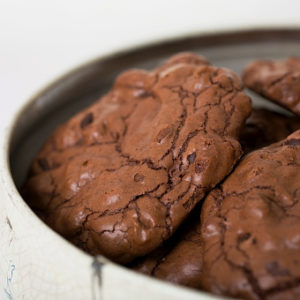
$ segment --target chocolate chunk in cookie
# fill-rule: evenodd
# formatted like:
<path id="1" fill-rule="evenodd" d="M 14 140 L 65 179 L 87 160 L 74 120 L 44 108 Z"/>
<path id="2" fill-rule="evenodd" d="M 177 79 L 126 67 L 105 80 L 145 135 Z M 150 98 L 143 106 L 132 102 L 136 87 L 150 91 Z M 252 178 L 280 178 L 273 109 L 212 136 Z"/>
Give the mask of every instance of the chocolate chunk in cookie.
<path id="1" fill-rule="evenodd" d="M 152 71 L 131 70 L 122 74 L 117 78 L 111 91 L 90 107 L 72 118 L 54 132 L 34 161 L 31 172 L 24 189 L 24 197 L 35 210 L 44 215 L 46 222 L 55 230 L 83 249 L 92 254 L 102 254 L 118 262 L 125 263 L 151 252 L 171 236 L 197 203 L 218 183 L 230 172 L 242 153 L 240 145 L 237 139 L 245 120 L 249 116 L 251 109 L 250 99 L 242 91 L 242 85 L 237 75 L 230 70 L 209 66 L 206 61 L 192 54 L 174 57 L 162 67 Z"/>
<path id="2" fill-rule="evenodd" d="M 270 146 L 250 153 L 244 158 L 233 172 L 220 187 L 213 190 L 205 200 L 201 214 L 201 238 L 203 242 L 203 274 L 201 282 L 204 288 L 213 293 L 246 299 L 299 299 L 300 295 L 300 156 L 300 131 L 298 130 L 286 139 Z"/>
<path id="3" fill-rule="evenodd" d="M 243 80 L 246 86 L 256 92 L 293 112 L 298 115 L 300 115 L 300 58 L 290 58 L 284 61 L 273 61 L 263 60 L 255 61 L 248 65 L 244 71 Z"/>

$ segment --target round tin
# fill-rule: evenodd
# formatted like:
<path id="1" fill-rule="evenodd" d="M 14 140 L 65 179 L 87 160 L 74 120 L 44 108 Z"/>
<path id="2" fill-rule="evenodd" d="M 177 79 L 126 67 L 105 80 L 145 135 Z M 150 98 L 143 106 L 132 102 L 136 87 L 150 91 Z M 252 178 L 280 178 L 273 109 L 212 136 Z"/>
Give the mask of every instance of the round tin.
<path id="1" fill-rule="evenodd" d="M 239 74 L 247 63 L 255 59 L 277 59 L 300 54 L 300 29 L 261 29 L 214 33 L 202 33 L 189 37 L 145 46 L 112 54 L 89 62 L 63 76 L 40 92 L 15 111 L 10 122 L 1 132 L 0 163 L 0 189 L 1 193 L 0 226 L 0 298 L 15 299 L 138 299 L 208 299 L 217 299 L 217 297 L 206 293 L 174 285 L 139 274 L 113 263 L 101 256 L 93 257 L 78 249 L 56 233 L 39 219 L 23 200 L 18 191 L 24 181 L 30 163 L 47 137 L 57 125 L 65 121 L 73 114 L 96 100 L 108 90 L 117 74 L 129 68 L 152 68 L 172 54 L 182 51 L 191 51 L 206 56 L 214 65 L 231 68 Z M 266 106 L 277 111 L 282 109 L 249 92 L 255 106 Z"/>

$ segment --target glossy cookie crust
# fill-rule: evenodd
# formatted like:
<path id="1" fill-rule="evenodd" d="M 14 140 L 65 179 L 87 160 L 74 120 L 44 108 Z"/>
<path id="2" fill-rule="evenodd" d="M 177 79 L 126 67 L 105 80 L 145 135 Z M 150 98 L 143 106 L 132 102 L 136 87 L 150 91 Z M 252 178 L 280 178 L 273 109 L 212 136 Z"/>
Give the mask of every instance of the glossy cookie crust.
<path id="1" fill-rule="evenodd" d="M 300 299 L 300 236 L 299 232 L 300 224 L 300 131 L 298 130 L 286 139 L 271 146 L 249 153 L 240 163 L 234 171 L 221 186 L 213 190 L 205 200 L 201 214 L 201 238 L 203 242 L 203 271 L 202 284 L 204 288 L 212 293 L 246 299 Z"/>
<path id="2" fill-rule="evenodd" d="M 286 108 L 298 115 L 300 115 L 300 58 L 291 57 L 286 60 L 280 60 L 276 61 L 264 60 L 255 61 L 249 64 L 244 70 L 243 79 L 245 85 L 249 88 L 265 97 Z"/>
<path id="3" fill-rule="evenodd" d="M 210 66 L 206 60 L 193 54 L 182 54 L 173 57 L 163 65 L 152 71 L 132 70 L 125 72 L 117 78 L 111 91 L 90 107 L 76 115 L 54 132 L 34 161 L 23 191 L 24 197 L 52 228 L 86 251 L 92 254 L 102 254 L 118 262 L 125 263 L 150 252 L 171 236 L 197 203 L 218 183 L 230 172 L 242 153 L 240 145 L 237 139 L 245 120 L 249 116 L 251 109 L 250 99 L 242 91 L 242 85 L 237 75 L 229 70 Z"/>

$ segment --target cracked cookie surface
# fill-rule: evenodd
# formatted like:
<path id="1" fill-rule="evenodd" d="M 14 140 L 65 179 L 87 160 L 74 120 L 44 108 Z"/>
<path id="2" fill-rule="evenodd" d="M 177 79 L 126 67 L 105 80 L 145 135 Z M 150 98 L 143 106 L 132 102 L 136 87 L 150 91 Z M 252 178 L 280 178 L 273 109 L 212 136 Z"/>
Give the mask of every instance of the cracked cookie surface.
<path id="1" fill-rule="evenodd" d="M 256 92 L 282 106 L 299 115 L 300 115 L 300 58 L 291 57 L 286 60 L 271 61 L 267 60 L 260 60 L 252 62 L 244 69 L 243 80 L 246 86 Z"/>
<path id="2" fill-rule="evenodd" d="M 244 158 L 229 177 L 217 188 L 212 191 L 205 200 L 201 214 L 201 238 L 203 242 L 203 271 L 202 283 L 204 288 L 212 293 L 247 299 L 299 299 L 300 295 L 300 157 L 300 131 L 298 130 L 286 139 L 270 146 L 250 153 Z"/>
<path id="3" fill-rule="evenodd" d="M 163 245 L 145 257 L 139 258 L 129 267 L 141 273 L 177 284 L 200 289 L 200 283 L 202 272 L 202 242 L 200 236 L 200 209 L 196 209 L 190 214 L 185 222 L 174 235 Z"/>
<path id="4" fill-rule="evenodd" d="M 250 116 L 247 120 L 241 134 L 240 138 L 240 142 L 242 146 L 245 153 L 267 146 L 271 144 L 279 141 L 285 138 L 292 133 L 300 128 L 300 119 L 295 116 L 289 116 L 285 115 L 266 109 L 262 108 L 256 109 L 254 108 Z"/>
<path id="5" fill-rule="evenodd" d="M 229 70 L 210 66 L 204 58 L 192 54 L 184 53 L 173 57 L 167 62 L 153 71 L 131 70 L 122 74 L 117 78 L 111 91 L 90 107 L 76 115 L 54 132 L 34 161 L 23 192 L 24 197 L 34 210 L 38 212 L 52 228 L 83 249 L 92 254 L 102 254 L 117 262 L 126 263 L 153 250 L 170 237 L 204 195 L 228 174 L 241 155 L 241 147 L 237 140 L 245 120 L 251 112 L 250 98 L 242 92 L 242 85 L 236 74 Z"/>

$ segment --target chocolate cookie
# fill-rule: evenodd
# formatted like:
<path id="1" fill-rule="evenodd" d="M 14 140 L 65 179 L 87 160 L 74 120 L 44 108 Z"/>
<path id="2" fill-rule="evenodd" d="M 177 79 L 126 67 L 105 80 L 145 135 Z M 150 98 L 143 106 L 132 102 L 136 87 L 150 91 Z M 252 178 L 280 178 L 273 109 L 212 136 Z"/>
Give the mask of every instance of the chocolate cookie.
<path id="1" fill-rule="evenodd" d="M 287 116 L 276 112 L 261 108 L 262 109 L 253 109 L 251 116 L 247 120 L 244 128 L 240 137 L 240 142 L 242 146 L 245 153 L 255 150 L 279 141 L 285 138 L 290 134 L 299 129 L 300 129 L 300 118 L 293 116 Z"/>
<path id="2" fill-rule="evenodd" d="M 202 244 L 200 236 L 200 215 L 199 209 L 189 216 L 186 222 L 174 236 L 162 246 L 157 249 L 145 257 L 141 258 L 130 267 L 135 270 L 145 274 L 177 284 L 195 288 L 201 288 L 200 283 L 202 272 Z"/>
<path id="3" fill-rule="evenodd" d="M 202 284 L 204 288 L 213 293 L 246 299 L 299 299 L 300 295 L 300 131 L 296 131 L 286 139 L 270 146 L 250 153 L 241 162 L 234 171 L 221 186 L 213 190 L 205 200 L 201 214 L 201 238 L 203 242 L 203 269 Z"/>
<path id="4" fill-rule="evenodd" d="M 211 66 L 202 58 L 192 54 L 184 54 L 174 58 L 154 71 L 132 70 L 125 72 L 117 78 L 111 91 L 90 107 L 72 118 L 54 132 L 34 161 L 31 172 L 24 189 L 24 197 L 32 207 L 42 215 L 44 219 L 51 227 L 77 245 L 91 254 L 102 254 L 118 262 L 125 263 L 150 252 L 171 236 L 193 208 L 204 196 L 206 192 L 210 190 L 228 174 L 241 155 L 241 147 L 236 139 L 251 109 L 250 98 L 243 93 L 240 80 L 232 71 Z"/>
<path id="5" fill-rule="evenodd" d="M 253 62 L 247 66 L 244 72 L 243 79 L 246 86 L 265 97 L 271 100 L 297 114 L 300 115 L 300 58 L 290 58 L 284 61 L 272 61 L 262 60 Z"/>

